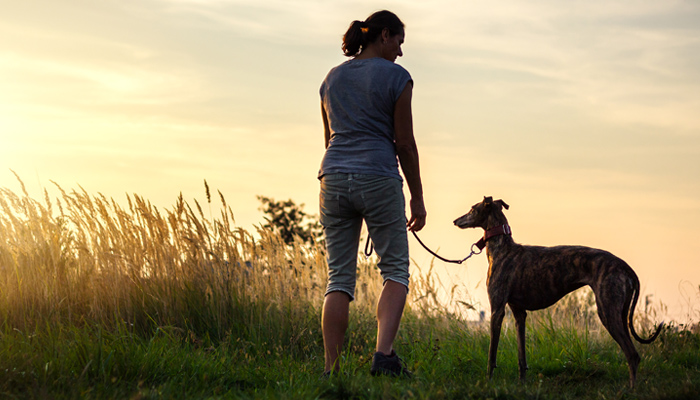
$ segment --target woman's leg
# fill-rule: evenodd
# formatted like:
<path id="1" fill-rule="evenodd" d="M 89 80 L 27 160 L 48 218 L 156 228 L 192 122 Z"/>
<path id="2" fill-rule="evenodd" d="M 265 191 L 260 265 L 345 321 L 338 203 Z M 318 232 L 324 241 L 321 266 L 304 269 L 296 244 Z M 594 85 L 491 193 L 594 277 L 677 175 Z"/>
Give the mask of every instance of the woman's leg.
<path id="1" fill-rule="evenodd" d="M 405 201 L 403 195 L 401 181 L 390 178 L 369 178 L 363 187 L 362 198 L 364 202 L 363 213 L 375 250 L 380 258 L 378 264 L 384 284 L 377 306 L 378 331 L 377 336 L 377 351 L 387 355 L 391 354 L 394 340 L 398 331 L 406 300 L 409 282 L 409 259 L 405 212 Z"/>
<path id="2" fill-rule="evenodd" d="M 393 349 L 393 343 L 399 328 L 400 323 L 407 295 L 407 289 L 405 285 L 391 280 L 387 280 L 381 293 L 377 308 L 378 329 L 376 351 L 386 355 L 390 355 Z"/>
<path id="3" fill-rule="evenodd" d="M 324 236 L 327 248 L 328 276 L 328 284 L 324 301 L 322 317 L 322 330 L 325 353 L 325 371 L 338 371 L 340 367 L 338 357 L 342 350 L 344 338 L 348 325 L 349 304 L 353 299 L 356 282 L 356 270 L 357 254 L 362 224 L 362 218 L 354 208 L 350 199 L 351 176 L 343 174 L 339 174 L 322 178 L 320 202 L 321 222 L 324 228 Z"/>
<path id="4" fill-rule="evenodd" d="M 346 292 L 336 291 L 327 294 L 324 301 L 322 317 L 322 326 L 325 354 L 325 371 L 338 371 L 340 366 L 338 359 L 340 352 L 341 354 L 345 334 L 348 326 L 350 298 Z"/>

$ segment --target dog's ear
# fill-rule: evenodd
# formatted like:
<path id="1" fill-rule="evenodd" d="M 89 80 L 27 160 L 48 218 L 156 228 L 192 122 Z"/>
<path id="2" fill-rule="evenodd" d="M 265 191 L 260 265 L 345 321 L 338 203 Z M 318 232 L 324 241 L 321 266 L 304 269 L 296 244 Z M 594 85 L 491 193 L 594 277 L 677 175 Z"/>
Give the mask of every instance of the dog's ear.
<path id="1" fill-rule="evenodd" d="M 499 204 L 504 208 L 507 210 L 509 209 L 509 205 L 504 202 L 505 201 L 498 199 L 500 200 L 496 200 L 495 203 Z"/>
<path id="2" fill-rule="evenodd" d="M 493 202 L 493 198 L 490 196 L 485 196 L 483 202 L 485 204 L 492 204 Z"/>

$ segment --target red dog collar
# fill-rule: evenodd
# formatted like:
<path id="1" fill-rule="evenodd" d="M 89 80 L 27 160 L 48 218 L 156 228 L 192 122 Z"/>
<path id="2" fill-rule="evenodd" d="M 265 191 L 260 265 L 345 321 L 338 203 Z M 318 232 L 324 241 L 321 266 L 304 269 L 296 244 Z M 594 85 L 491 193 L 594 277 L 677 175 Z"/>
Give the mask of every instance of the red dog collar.
<path id="1" fill-rule="evenodd" d="M 490 229 L 485 232 L 484 237 L 477 242 L 476 245 L 481 251 L 486 245 L 486 241 L 495 236 L 506 235 L 511 235 L 512 233 L 510 226 L 508 224 L 504 224 Z"/>

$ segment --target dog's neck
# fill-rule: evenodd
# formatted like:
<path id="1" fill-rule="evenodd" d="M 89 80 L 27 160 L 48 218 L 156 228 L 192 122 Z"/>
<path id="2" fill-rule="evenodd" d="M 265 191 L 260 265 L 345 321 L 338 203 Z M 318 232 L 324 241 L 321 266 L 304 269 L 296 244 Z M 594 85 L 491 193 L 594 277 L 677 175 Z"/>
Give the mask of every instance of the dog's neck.
<path id="1" fill-rule="evenodd" d="M 505 224 L 499 225 L 485 231 L 484 236 L 476 244 L 479 249 L 486 247 L 486 242 L 493 237 L 506 235 L 510 236 L 512 232 L 510 227 L 506 222 Z"/>
<path id="2" fill-rule="evenodd" d="M 510 227 L 505 216 L 501 214 L 502 215 L 493 215 L 489 220 L 486 228 L 484 228 L 484 236 L 476 244 L 479 249 L 483 249 L 486 245 L 486 242 L 495 237 L 502 236 L 506 236 L 510 238 L 512 232 Z"/>

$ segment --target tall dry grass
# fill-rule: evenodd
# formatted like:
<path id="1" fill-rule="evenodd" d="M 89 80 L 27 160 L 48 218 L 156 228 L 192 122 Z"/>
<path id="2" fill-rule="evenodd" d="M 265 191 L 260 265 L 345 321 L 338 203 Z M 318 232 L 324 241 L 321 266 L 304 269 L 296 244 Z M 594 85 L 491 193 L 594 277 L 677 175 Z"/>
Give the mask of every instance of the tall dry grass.
<path id="1" fill-rule="evenodd" d="M 234 225 L 233 214 L 221 195 L 221 215 L 215 219 L 206 218 L 199 203 L 195 200 L 193 208 L 180 196 L 171 210 L 161 211 L 139 195 L 127 196 L 125 207 L 101 195 L 91 196 L 83 190 L 66 191 L 56 184 L 61 196 L 52 201 L 46 191 L 43 202 L 31 199 L 20 180 L 22 194 L 18 195 L 7 189 L 0 189 L 0 317 L 4 325 L 23 330 L 43 323 L 112 325 L 122 323 L 145 330 L 160 326 L 188 327 L 219 336 L 251 322 L 255 314 L 277 312 L 293 313 L 295 308 L 302 309 L 317 305 L 321 298 L 325 279 L 325 270 L 322 251 L 301 245 L 285 246 L 277 234 L 259 229 L 257 238 Z"/>
<path id="2" fill-rule="evenodd" d="M 279 340 L 295 340 L 290 335 L 316 330 L 326 283 L 326 263 L 323 249 L 298 242 L 291 246 L 285 245 L 279 235 L 267 229 L 257 228 L 256 236 L 235 225 L 233 212 L 220 192 L 219 216 L 207 218 L 196 199 L 192 206 L 180 196 L 170 210 L 160 210 L 138 195 L 126 196 L 125 206 L 100 194 L 92 196 L 83 189 L 67 191 L 55 183 L 57 197 L 51 198 L 46 189 L 42 201 L 31 198 L 19 177 L 20 193 L 4 188 L 0 189 L 0 321 L 6 329 L 31 330 L 43 325 L 79 326 L 86 324 L 110 327 L 121 325 L 145 334 L 167 327 L 214 339 L 259 331 L 282 332 Z M 382 286 L 375 259 L 359 259 L 358 281 L 354 312 L 372 315 Z M 434 278 L 429 270 L 426 275 L 414 273 L 409 308 L 426 316 L 444 308 L 438 299 Z M 211 203 L 209 188 L 205 183 L 207 202 Z"/>

